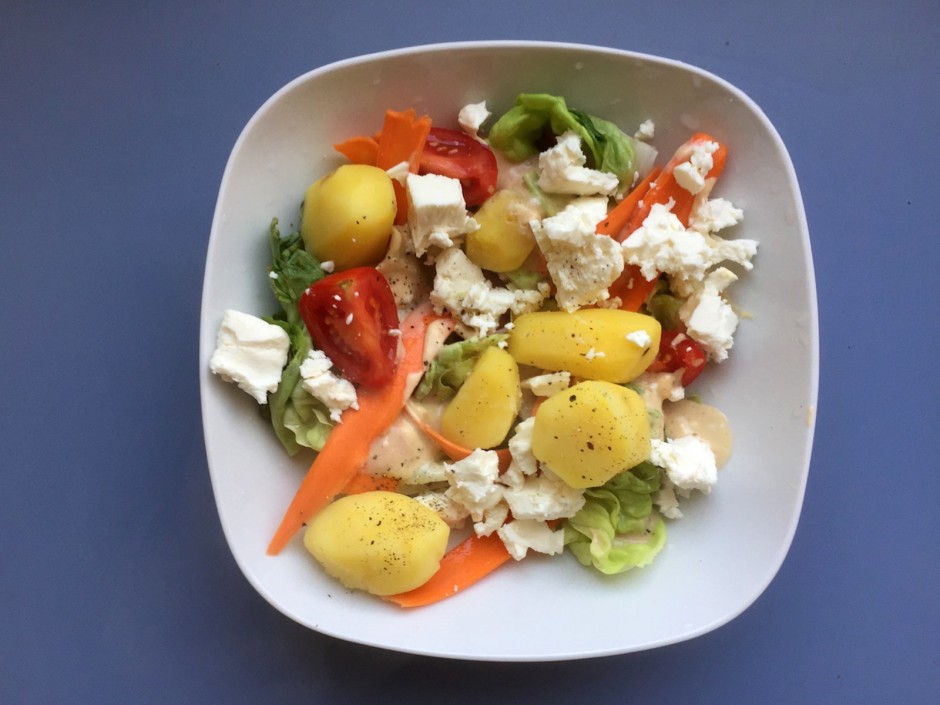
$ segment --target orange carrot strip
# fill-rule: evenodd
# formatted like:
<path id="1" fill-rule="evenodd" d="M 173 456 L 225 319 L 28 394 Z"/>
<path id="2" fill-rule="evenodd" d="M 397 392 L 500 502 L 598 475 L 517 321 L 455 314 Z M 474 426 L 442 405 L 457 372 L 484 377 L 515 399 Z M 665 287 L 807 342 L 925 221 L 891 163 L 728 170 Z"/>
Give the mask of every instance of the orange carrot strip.
<path id="1" fill-rule="evenodd" d="M 672 211 L 686 227 L 695 196 L 679 185 L 674 176 L 674 168 L 689 158 L 692 148 L 698 143 L 717 140 L 704 133 L 696 133 L 686 143 L 681 146 L 663 169 L 660 175 L 644 196 L 627 225 L 629 234 L 641 226 L 654 204 L 665 204 L 671 199 L 675 202 Z M 719 148 L 712 154 L 713 166 L 706 176 L 707 179 L 717 179 L 724 167 L 726 161 L 727 147 L 719 142 Z"/>
<path id="2" fill-rule="evenodd" d="M 373 491 L 396 491 L 398 487 L 398 480 L 393 478 L 377 476 L 362 472 L 357 472 L 343 488 L 342 493 L 346 495 L 358 494 Z"/>
<path id="3" fill-rule="evenodd" d="M 494 533 L 487 537 L 470 536 L 447 553 L 442 559 L 439 570 L 423 585 L 410 591 L 386 597 L 386 599 L 404 608 L 425 606 L 450 597 L 474 584 L 491 573 L 510 559 L 510 555 L 498 535 Z"/>
<path id="4" fill-rule="evenodd" d="M 422 355 L 427 327 L 436 316 L 428 304 L 413 311 L 401 325 L 404 354 L 398 365 L 394 379 L 382 389 L 359 389 L 358 409 L 347 409 L 343 414 L 341 423 L 331 431 L 324 446 L 312 464 L 286 512 L 267 549 L 269 556 L 278 554 L 302 526 L 307 521 L 341 492 L 366 459 L 373 440 L 387 430 L 401 412 L 406 400 L 405 393 L 408 376 L 423 371 Z"/>
<path id="5" fill-rule="evenodd" d="M 431 119 L 427 116 L 417 117 L 413 108 L 400 112 L 387 109 L 378 146 L 376 166 L 386 170 L 404 161 L 408 162 L 410 171 L 416 174 L 424 146 L 431 127 Z M 400 225 L 407 221 L 407 197 L 404 187 L 397 181 L 393 181 L 398 205 L 395 223 Z"/>
<path id="6" fill-rule="evenodd" d="M 662 170 L 660 167 L 655 167 L 642 181 L 609 212 L 606 218 L 597 225 L 596 233 L 609 235 L 621 242 L 624 236 L 623 230 L 637 206 L 650 188 L 650 184 L 654 181 Z"/>
<path id="7" fill-rule="evenodd" d="M 379 147 L 378 143 L 374 138 L 366 136 L 359 136 L 350 138 L 340 143 L 334 144 L 334 149 L 344 155 L 354 164 L 376 165 Z"/>
<path id="8" fill-rule="evenodd" d="M 412 407 L 406 404 L 405 410 L 408 415 L 421 431 L 435 441 L 444 453 L 451 461 L 458 461 L 470 455 L 473 451 L 449 440 L 422 419 Z M 501 471 L 506 471 L 512 459 L 508 448 L 495 449 L 499 459 L 499 467 Z"/>

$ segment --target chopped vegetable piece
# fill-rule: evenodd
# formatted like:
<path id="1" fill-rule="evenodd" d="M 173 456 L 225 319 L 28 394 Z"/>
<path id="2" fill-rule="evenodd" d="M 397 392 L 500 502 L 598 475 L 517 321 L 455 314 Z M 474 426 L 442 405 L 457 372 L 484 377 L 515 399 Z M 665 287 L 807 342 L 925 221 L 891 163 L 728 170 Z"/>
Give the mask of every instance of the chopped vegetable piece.
<path id="1" fill-rule="evenodd" d="M 466 206 L 472 208 L 480 205 L 496 191 L 497 163 L 494 153 L 488 147 L 465 133 L 453 130 L 431 127 L 420 159 L 419 174 L 433 173 L 456 179 L 460 181 Z"/>
<path id="2" fill-rule="evenodd" d="M 366 459 L 372 442 L 392 424 L 404 407 L 408 378 L 423 371 L 423 349 L 427 327 L 436 317 L 429 304 L 416 309 L 401 326 L 404 354 L 391 381 L 381 389 L 361 389 L 359 396 L 359 409 L 347 409 L 343 414 L 342 421 L 330 434 L 325 445 L 315 459 L 277 529 L 267 549 L 269 556 L 278 554 L 302 526 L 308 520 L 340 493 Z"/>
<path id="3" fill-rule="evenodd" d="M 372 267 L 359 267 L 327 276 L 308 288 L 299 301 L 300 312 L 313 341 L 330 359 L 335 367 L 349 380 L 371 388 L 379 387 L 389 382 L 395 373 L 398 345 L 398 338 L 390 331 L 397 331 L 399 326 L 397 307 L 388 282 L 382 274 Z"/>
<path id="4" fill-rule="evenodd" d="M 510 555 L 499 537 L 494 533 L 486 537 L 471 536 L 445 554 L 441 561 L 440 568 L 424 585 L 410 591 L 386 597 L 386 599 L 405 608 L 425 606 L 446 599 L 471 586 L 491 573 L 510 559 Z"/>

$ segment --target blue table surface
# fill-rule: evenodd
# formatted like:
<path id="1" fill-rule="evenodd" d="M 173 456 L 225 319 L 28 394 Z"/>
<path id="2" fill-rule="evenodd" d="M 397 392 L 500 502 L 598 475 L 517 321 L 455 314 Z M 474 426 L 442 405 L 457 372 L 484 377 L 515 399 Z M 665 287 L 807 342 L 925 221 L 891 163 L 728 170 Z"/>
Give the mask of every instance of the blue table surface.
<path id="1" fill-rule="evenodd" d="M 938 325 L 940 241 L 940 4 L 933 0 L 750 3 L 740 0 L 677 4 L 603 2 L 519 4 L 481 0 L 469 8 L 416 0 L 400 3 L 128 3 L 4 2 L 0 8 L 0 221 L 7 255 L 0 256 L 0 454 L 0 703 L 619 702 L 696 703 L 933 703 L 940 687 L 940 483 Z M 652 651 L 595 660 L 534 664 L 454 662 L 378 651 L 328 638 L 298 625 L 271 608 L 244 579 L 225 545 L 210 486 L 199 411 L 197 335 L 204 258 L 217 190 L 229 151 L 249 116 L 281 85 L 314 67 L 359 54 L 419 44 L 466 39 L 538 39 L 597 44 L 676 58 L 709 69 L 749 93 L 773 121 L 791 152 L 805 200 L 817 275 L 821 337 L 821 381 L 815 445 L 803 513 L 791 550 L 775 580 L 753 606 L 726 626 L 697 639 Z"/>

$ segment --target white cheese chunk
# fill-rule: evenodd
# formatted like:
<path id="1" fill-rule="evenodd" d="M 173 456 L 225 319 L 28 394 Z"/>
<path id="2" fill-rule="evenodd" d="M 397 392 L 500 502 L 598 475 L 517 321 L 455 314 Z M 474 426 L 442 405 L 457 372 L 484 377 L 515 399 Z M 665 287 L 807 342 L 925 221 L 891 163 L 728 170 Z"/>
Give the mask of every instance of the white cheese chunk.
<path id="1" fill-rule="evenodd" d="M 487 279 L 481 268 L 470 260 L 460 248 L 447 248 L 438 256 L 435 263 L 436 272 L 430 298 L 437 310 L 447 310 L 455 316 L 471 334 L 484 337 L 500 327 L 500 318 L 510 312 L 516 315 L 537 309 L 548 295 L 549 291 L 546 284 L 537 290 L 497 288 Z"/>
<path id="2" fill-rule="evenodd" d="M 558 137 L 555 145 L 539 155 L 539 173 L 538 184 L 541 189 L 549 193 L 580 195 L 611 195 L 617 188 L 619 181 L 615 175 L 605 172 L 585 167 L 586 157 L 581 148 L 581 140 L 576 132 L 569 130 Z"/>
<path id="3" fill-rule="evenodd" d="M 474 533 L 478 536 L 489 536 L 503 525 L 508 517 L 509 513 L 509 509 L 505 502 L 501 501 L 493 507 L 483 510 L 481 517 L 473 524 Z"/>
<path id="4" fill-rule="evenodd" d="M 715 456 L 710 446 L 700 438 L 692 435 L 665 441 L 655 439 L 651 440 L 651 462 L 664 469 L 671 483 L 677 488 L 690 491 L 695 489 L 708 494 L 717 480 L 717 466 Z"/>
<path id="5" fill-rule="evenodd" d="M 687 334 L 699 343 L 711 359 L 720 362 L 727 358 L 739 320 L 731 306 L 722 296 L 723 289 L 738 279 L 736 275 L 726 268 L 722 267 L 710 273 L 702 284 L 682 305 L 679 310 L 679 317 L 686 324 Z"/>
<path id="6" fill-rule="evenodd" d="M 527 379 L 521 383 L 522 387 L 530 390 L 535 395 L 539 397 L 549 397 L 556 393 L 563 391 L 570 386 L 571 374 L 566 371 L 560 371 L 558 372 L 548 373 L 534 376 Z"/>
<path id="7" fill-rule="evenodd" d="M 300 366 L 300 373 L 303 389 L 320 401 L 327 407 L 332 421 L 337 424 L 341 419 L 342 412 L 349 408 L 358 409 L 358 400 L 355 388 L 351 382 L 331 372 L 332 362 L 322 350 L 311 350 Z"/>
<path id="8" fill-rule="evenodd" d="M 456 245 L 462 236 L 478 229 L 478 225 L 474 219 L 468 215 L 460 183 L 457 179 L 434 174 L 419 175 L 407 174 L 406 181 L 409 199 L 409 221 L 415 252 L 419 257 L 425 255 L 432 246 L 444 248 Z"/>
<path id="9" fill-rule="evenodd" d="M 553 530 L 546 523 L 535 520 L 526 519 L 524 520 L 514 520 L 503 526 L 497 532 L 512 557 L 516 560 L 522 560 L 529 549 L 549 555 L 559 554 L 563 551 L 564 543 L 564 533 L 563 529 Z"/>
<path id="10" fill-rule="evenodd" d="M 625 338 L 641 349 L 645 349 L 651 345 L 652 340 L 646 330 L 638 330 L 624 336 Z"/>
<path id="11" fill-rule="evenodd" d="M 543 469 L 542 473 L 526 478 L 523 485 L 518 488 L 507 488 L 504 492 L 504 498 L 515 519 L 532 519 L 543 521 L 572 517 L 584 506 L 585 500 L 582 489 L 573 488 L 553 473 Z"/>
<path id="12" fill-rule="evenodd" d="M 691 153 L 687 161 L 683 161 L 674 168 L 674 177 L 680 186 L 693 194 L 699 193 L 705 186 L 705 178 L 714 165 L 713 154 L 719 147 L 718 143 L 712 141 L 696 142 L 692 148 Z"/>
<path id="13" fill-rule="evenodd" d="M 653 139 L 655 134 L 655 126 L 653 120 L 647 119 L 640 124 L 634 135 L 634 139 L 647 141 Z"/>
<path id="14" fill-rule="evenodd" d="M 728 240 L 693 229 L 686 229 L 675 215 L 670 210 L 671 204 L 655 204 L 641 226 L 622 243 L 623 257 L 627 263 L 638 266 L 643 276 L 648 280 L 653 280 L 663 271 L 681 284 L 701 282 L 710 268 L 724 261 L 736 262 L 746 269 L 752 269 L 751 258 L 756 254 L 757 242 L 749 239 Z"/>
<path id="15" fill-rule="evenodd" d="M 534 220 L 530 223 L 538 245 L 546 260 L 548 271 L 556 287 L 556 300 L 560 308 L 569 312 L 607 300 L 609 287 L 623 271 L 624 264 L 621 246 L 611 237 L 596 234 L 596 225 L 607 216 L 607 199 L 602 197 L 583 197 L 572 201 L 562 212 L 541 221 Z"/>
<path id="16" fill-rule="evenodd" d="M 467 457 L 453 463 L 445 463 L 450 486 L 445 492 L 448 498 L 467 509 L 468 512 L 475 522 L 483 521 L 485 510 L 494 508 L 502 499 L 504 487 L 498 483 L 499 475 L 498 456 L 495 451 L 476 449 Z"/>
<path id="17" fill-rule="evenodd" d="M 464 132 L 478 139 L 478 134 L 481 127 L 490 116 L 492 114 L 488 111 L 485 100 L 482 102 L 465 105 L 458 113 L 458 124 Z"/>
<path id="18" fill-rule="evenodd" d="M 209 362 L 210 370 L 225 380 L 234 383 L 261 404 L 267 404 L 267 394 L 277 390 L 283 368 L 286 364 L 290 343 L 288 335 L 282 328 L 252 315 L 229 309 L 224 312 L 217 338 L 217 346 Z"/>

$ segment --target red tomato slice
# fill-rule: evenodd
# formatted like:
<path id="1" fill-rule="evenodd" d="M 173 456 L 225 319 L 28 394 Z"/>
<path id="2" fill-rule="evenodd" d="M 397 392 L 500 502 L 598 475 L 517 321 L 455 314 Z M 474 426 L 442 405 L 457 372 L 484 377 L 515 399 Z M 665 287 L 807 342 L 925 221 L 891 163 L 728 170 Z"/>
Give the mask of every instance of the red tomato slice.
<path id="1" fill-rule="evenodd" d="M 457 179 L 461 182 L 465 203 L 468 208 L 480 205 L 495 192 L 498 170 L 495 155 L 488 147 L 465 133 L 454 130 L 432 127 L 427 138 L 419 164 L 419 174 L 433 173 Z"/>
<path id="2" fill-rule="evenodd" d="M 300 313 L 315 345 L 329 357 L 337 371 L 350 381 L 371 388 L 380 387 L 391 381 L 397 366 L 398 336 L 391 331 L 398 331 L 399 321 L 396 303 L 388 283 L 384 276 L 373 267 L 359 267 L 332 274 L 312 284 L 301 297 L 298 303 Z"/>
<path id="3" fill-rule="evenodd" d="M 704 368 L 707 360 L 706 354 L 699 344 L 687 335 L 677 331 L 662 331 L 659 353 L 648 369 L 652 372 L 673 372 L 685 368 L 681 380 L 683 386 L 688 386 L 697 378 Z"/>

